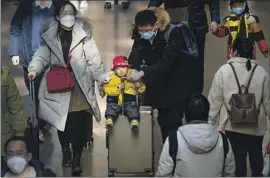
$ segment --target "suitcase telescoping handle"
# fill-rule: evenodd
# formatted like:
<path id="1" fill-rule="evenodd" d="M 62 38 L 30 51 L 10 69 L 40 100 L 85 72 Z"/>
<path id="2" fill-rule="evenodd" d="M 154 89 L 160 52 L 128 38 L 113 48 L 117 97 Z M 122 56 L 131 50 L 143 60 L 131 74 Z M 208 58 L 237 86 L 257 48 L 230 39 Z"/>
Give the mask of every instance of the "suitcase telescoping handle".
<path id="1" fill-rule="evenodd" d="M 35 90 L 33 76 L 29 76 L 28 78 L 29 82 L 29 89 L 30 95 L 33 105 L 33 107 L 30 119 L 30 124 L 31 124 L 33 128 L 37 127 L 38 123 L 36 123 L 37 121 L 36 105 Z"/>
<path id="2" fill-rule="evenodd" d="M 125 88 L 124 86 L 121 90 L 122 98 L 122 115 L 124 115 L 124 92 Z M 124 83 L 126 79 L 127 81 L 127 77 L 121 77 L 121 84 L 125 86 Z"/>
<path id="3" fill-rule="evenodd" d="M 33 78 L 33 76 L 29 76 L 28 78 L 29 82 L 29 88 L 30 96 L 32 100 L 33 106 L 31 115 L 30 120 L 30 127 L 31 133 L 30 133 L 33 140 L 32 146 L 33 146 L 32 154 L 34 159 L 40 160 L 39 159 L 39 139 L 38 122 L 36 110 L 36 106 L 35 93 L 35 88 Z"/>

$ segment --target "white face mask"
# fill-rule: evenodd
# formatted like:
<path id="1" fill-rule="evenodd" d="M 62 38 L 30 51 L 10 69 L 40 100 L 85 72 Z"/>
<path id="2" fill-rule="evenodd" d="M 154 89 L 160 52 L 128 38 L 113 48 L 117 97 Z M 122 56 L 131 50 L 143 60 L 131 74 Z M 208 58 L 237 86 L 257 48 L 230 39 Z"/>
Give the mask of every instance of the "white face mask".
<path id="1" fill-rule="evenodd" d="M 27 162 L 25 158 L 19 156 L 15 156 L 10 158 L 7 160 L 7 165 L 12 172 L 16 174 L 22 173 L 24 170 L 26 166 Z"/>
<path id="2" fill-rule="evenodd" d="M 68 28 L 72 27 L 75 23 L 75 16 L 73 15 L 65 15 L 64 17 L 60 18 L 60 23 L 64 26 Z"/>

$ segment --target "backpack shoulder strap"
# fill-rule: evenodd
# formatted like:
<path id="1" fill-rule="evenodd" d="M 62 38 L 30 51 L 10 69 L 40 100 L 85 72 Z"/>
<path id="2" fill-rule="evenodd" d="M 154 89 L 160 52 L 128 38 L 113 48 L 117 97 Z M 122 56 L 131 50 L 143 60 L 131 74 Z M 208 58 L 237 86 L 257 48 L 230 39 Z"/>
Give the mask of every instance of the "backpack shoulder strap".
<path id="1" fill-rule="evenodd" d="M 237 78 L 237 74 L 234 67 L 233 67 L 232 63 L 229 63 L 229 64 L 231 67 L 233 71 L 237 84 L 239 92 L 240 95 L 242 92 L 241 88 L 238 77 Z"/>
<path id="2" fill-rule="evenodd" d="M 168 133 L 169 145 L 169 153 L 172 159 L 173 159 L 174 165 L 173 170 L 171 174 L 174 175 L 174 173 L 176 166 L 176 159 L 178 148 L 177 130 L 173 130 Z"/>
<path id="3" fill-rule="evenodd" d="M 247 92 L 248 91 L 252 78 L 256 69 L 258 65 L 259 64 L 255 64 L 255 65 L 252 70 L 251 73 L 247 86 L 246 90 L 247 88 Z"/>
<path id="4" fill-rule="evenodd" d="M 224 155 L 223 166 L 222 173 L 224 177 L 225 162 L 227 155 L 229 151 L 229 145 L 227 136 L 222 132 L 220 130 L 219 132 L 222 138 L 223 146 Z"/>
<path id="5" fill-rule="evenodd" d="M 175 26 L 176 25 L 170 24 L 169 24 L 164 34 L 164 38 L 166 42 L 167 43 L 168 43 L 169 37 L 172 30 Z"/>

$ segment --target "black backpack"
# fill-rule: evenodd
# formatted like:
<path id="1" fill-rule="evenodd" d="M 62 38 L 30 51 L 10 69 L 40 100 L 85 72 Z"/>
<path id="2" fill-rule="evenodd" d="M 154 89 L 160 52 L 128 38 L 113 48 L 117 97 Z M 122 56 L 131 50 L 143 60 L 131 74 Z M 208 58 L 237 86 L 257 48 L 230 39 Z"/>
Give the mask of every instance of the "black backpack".
<path id="1" fill-rule="evenodd" d="M 174 24 L 169 24 L 164 34 L 164 38 L 167 44 L 172 30 L 172 29 L 177 28 L 179 29 L 183 37 L 184 41 L 184 46 L 180 49 L 178 49 L 184 53 L 196 58 L 198 57 L 198 50 L 197 46 L 196 39 L 192 31 L 187 22 L 180 22 L 182 23 Z M 178 39 L 181 40 L 183 39 Z"/>
<path id="2" fill-rule="evenodd" d="M 175 131 L 171 131 L 168 133 L 169 145 L 169 153 L 174 163 L 174 165 L 172 173 L 171 173 L 173 177 L 175 171 L 176 165 L 176 160 L 178 148 L 178 147 L 177 130 L 173 130 Z M 219 132 L 222 138 L 223 144 L 224 157 L 223 164 L 223 168 L 222 173 L 224 177 L 224 173 L 225 163 L 226 157 L 229 151 L 229 145 L 228 140 L 226 136 L 223 132 Z"/>

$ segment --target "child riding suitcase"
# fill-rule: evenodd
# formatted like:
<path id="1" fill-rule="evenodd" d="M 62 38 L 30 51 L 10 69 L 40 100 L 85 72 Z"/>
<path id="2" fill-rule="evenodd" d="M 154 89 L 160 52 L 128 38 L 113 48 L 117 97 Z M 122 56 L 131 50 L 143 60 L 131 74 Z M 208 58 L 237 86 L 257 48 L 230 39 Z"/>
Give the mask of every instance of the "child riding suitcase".
<path id="1" fill-rule="evenodd" d="M 130 124 L 127 117 L 124 112 L 124 106 L 122 103 L 122 112 L 115 122 L 113 126 L 108 129 L 106 135 L 106 144 L 108 151 L 108 177 L 113 177 L 117 174 L 130 174 L 134 175 L 143 174 L 147 174 L 152 177 L 154 176 L 154 164 L 153 131 L 153 125 L 152 108 L 147 106 L 139 106 L 138 95 L 138 90 L 136 90 L 136 102 L 138 107 L 139 113 L 139 127 L 137 131 L 132 130 L 129 126 Z M 122 97 L 122 101 L 124 101 L 124 89 L 122 89 Z M 122 82 L 124 82 L 125 78 L 122 78 Z"/>

